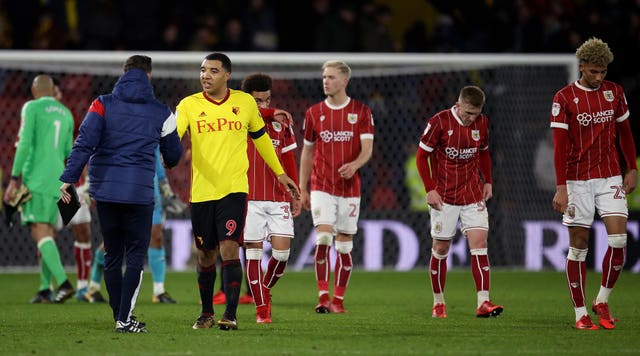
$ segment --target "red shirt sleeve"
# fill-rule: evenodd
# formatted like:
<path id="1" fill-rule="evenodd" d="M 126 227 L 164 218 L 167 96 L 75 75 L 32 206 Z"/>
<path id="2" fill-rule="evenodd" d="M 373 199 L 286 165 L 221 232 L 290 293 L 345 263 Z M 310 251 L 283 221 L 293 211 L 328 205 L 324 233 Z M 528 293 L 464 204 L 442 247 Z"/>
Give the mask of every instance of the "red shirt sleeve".
<path id="1" fill-rule="evenodd" d="M 636 159 L 635 154 L 635 146 L 631 128 L 630 124 L 628 119 L 616 125 L 617 129 L 619 144 L 625 160 L 628 169 L 637 169 Z"/>
<path id="2" fill-rule="evenodd" d="M 286 174 L 295 182 L 298 182 L 298 178 L 297 167 L 293 150 L 282 154 L 281 158 L 282 164 Z"/>
<path id="3" fill-rule="evenodd" d="M 554 166 L 556 174 L 556 185 L 566 185 L 566 176 L 567 154 L 568 135 L 568 131 L 563 129 L 559 129 L 555 128 L 557 129 L 553 129 L 554 153 Z"/>
<path id="4" fill-rule="evenodd" d="M 262 109 L 264 108 L 259 108 L 260 113 L 263 118 L 270 118 L 274 116 L 275 110 L 274 108 L 270 108 Z"/>
<path id="5" fill-rule="evenodd" d="M 485 183 L 492 184 L 492 169 L 491 162 L 490 153 L 488 149 L 484 150 L 481 150 L 479 156 L 479 167 L 483 177 Z"/>
<path id="6" fill-rule="evenodd" d="M 416 163 L 418 171 L 421 177 L 427 193 L 435 188 L 435 182 L 432 178 L 428 160 L 430 153 L 425 150 L 421 148 L 418 148 L 416 156 Z"/>

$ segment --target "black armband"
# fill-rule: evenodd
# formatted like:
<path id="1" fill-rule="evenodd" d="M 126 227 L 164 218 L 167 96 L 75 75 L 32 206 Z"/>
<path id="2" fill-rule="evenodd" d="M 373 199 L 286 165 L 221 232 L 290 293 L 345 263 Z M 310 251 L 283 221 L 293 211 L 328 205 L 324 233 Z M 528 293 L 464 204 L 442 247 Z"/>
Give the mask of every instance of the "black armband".
<path id="1" fill-rule="evenodd" d="M 259 130 L 255 132 L 249 132 L 249 134 L 252 139 L 256 139 L 260 137 L 267 132 L 265 131 L 264 127 Z"/>

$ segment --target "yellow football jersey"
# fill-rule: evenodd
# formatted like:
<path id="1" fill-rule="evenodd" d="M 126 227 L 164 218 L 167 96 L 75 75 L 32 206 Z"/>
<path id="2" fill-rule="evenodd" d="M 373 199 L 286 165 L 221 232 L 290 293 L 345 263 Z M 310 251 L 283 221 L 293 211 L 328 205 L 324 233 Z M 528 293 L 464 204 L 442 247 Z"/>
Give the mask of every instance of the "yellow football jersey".
<path id="1" fill-rule="evenodd" d="M 188 132 L 191 141 L 192 171 L 191 202 L 200 202 L 220 199 L 231 193 L 241 192 L 248 193 L 248 183 L 247 172 L 249 165 L 247 154 L 247 136 L 249 132 L 255 132 L 264 127 L 264 122 L 259 113 L 257 105 L 253 97 L 248 94 L 238 90 L 229 89 L 227 96 L 219 102 L 208 97 L 204 92 L 196 93 L 181 100 L 176 109 L 178 133 L 181 139 Z"/>

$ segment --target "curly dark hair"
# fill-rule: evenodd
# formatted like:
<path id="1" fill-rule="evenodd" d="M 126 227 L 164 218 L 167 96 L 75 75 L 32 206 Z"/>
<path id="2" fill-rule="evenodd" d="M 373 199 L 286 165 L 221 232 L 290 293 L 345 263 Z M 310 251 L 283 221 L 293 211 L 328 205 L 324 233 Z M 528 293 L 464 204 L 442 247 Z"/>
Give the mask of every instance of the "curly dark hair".
<path id="1" fill-rule="evenodd" d="M 262 92 L 266 91 L 271 90 L 272 86 L 272 79 L 269 75 L 262 73 L 256 73 L 246 76 L 241 84 L 241 90 L 247 93 L 258 92 Z"/>

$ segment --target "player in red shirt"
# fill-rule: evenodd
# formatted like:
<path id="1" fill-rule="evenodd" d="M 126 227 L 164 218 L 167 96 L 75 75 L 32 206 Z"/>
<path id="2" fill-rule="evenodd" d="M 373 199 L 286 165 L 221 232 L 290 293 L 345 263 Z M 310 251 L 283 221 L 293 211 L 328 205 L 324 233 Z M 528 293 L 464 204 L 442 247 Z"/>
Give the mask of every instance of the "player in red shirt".
<path id="1" fill-rule="evenodd" d="M 271 323 L 271 309 L 270 290 L 283 275 L 289 258 L 291 241 L 294 237 L 294 229 L 293 218 L 299 216 L 301 209 L 301 199 L 292 199 L 289 193 L 281 187 L 276 177 L 258 153 L 252 141 L 249 140 L 248 152 L 249 162 L 248 176 L 249 180 L 248 204 L 244 237 L 246 256 L 246 274 L 256 307 L 256 323 Z M 265 123 L 265 129 L 273 144 L 277 155 L 280 160 L 287 175 L 296 181 L 298 176 L 294 153 L 297 146 L 289 113 L 270 107 L 272 82 L 270 75 L 256 73 L 246 77 L 242 82 L 241 89 L 255 98 Z M 263 276 L 261 263 L 263 250 L 263 243 L 265 239 L 271 242 L 272 254 L 269 260 L 267 269 Z M 282 113 L 287 116 L 284 120 L 277 120 L 276 115 Z"/>
<path id="2" fill-rule="evenodd" d="M 319 302 L 315 309 L 317 313 L 345 313 L 343 302 L 352 268 L 352 260 L 353 236 L 356 232 L 360 208 L 361 183 L 359 170 L 372 156 L 374 126 L 371 111 L 366 105 L 349 97 L 346 92 L 351 73 L 350 67 L 342 61 L 329 61 L 323 64 L 322 84 L 327 99 L 310 107 L 305 113 L 304 130 L 304 144 L 300 160 L 300 183 L 302 204 L 305 209 L 312 209 L 312 217 L 316 232 L 316 249 L 314 257 L 317 285 L 319 293 Z M 329 278 L 330 264 L 329 251 L 335 235 L 337 257 L 335 268 L 334 297 L 329 299 Z M 308 187 L 310 181 L 310 193 Z"/>
<path id="3" fill-rule="evenodd" d="M 482 89 L 476 86 L 465 86 L 461 91 L 457 102 L 452 108 L 441 111 L 430 118 L 421 138 L 416 157 L 416 163 L 427 193 L 427 203 L 431 209 L 430 217 L 432 242 L 432 251 L 429 265 L 431 282 L 434 299 L 432 311 L 432 318 L 447 318 L 444 295 L 447 267 L 446 261 L 452 240 L 456 233 L 458 220 L 460 220 L 462 233 L 467 239 L 471 255 L 471 268 L 477 292 L 477 317 L 498 316 L 503 310 L 502 306 L 493 304 L 489 299 L 490 281 L 490 266 L 487 253 L 488 215 L 485 202 L 492 197 L 491 161 L 489 152 L 488 117 L 482 113 L 486 97 Z"/>
<path id="4" fill-rule="evenodd" d="M 551 125 L 554 137 L 554 158 L 557 188 L 553 201 L 553 209 L 563 213 L 563 224 L 568 226 L 570 240 L 566 266 L 567 281 L 575 312 L 576 328 L 594 330 L 599 328 L 592 322 L 585 305 L 586 260 L 590 230 L 596 210 L 605 224 L 608 235 L 608 248 L 602 262 L 603 272 L 600 289 L 592 305 L 592 310 L 598 316 L 600 325 L 606 329 L 613 329 L 617 320 L 611 316 L 608 306 L 608 298 L 621 272 L 624 262 L 627 239 L 626 229 L 628 213 L 625 195 L 633 191 L 637 182 L 637 171 L 634 142 L 629 122 L 629 112 L 622 86 L 605 80 L 608 65 L 613 61 L 613 55 L 607 44 L 598 38 L 590 38 L 576 50 L 581 78 L 558 91 L 554 96 L 551 113 Z M 616 143 L 618 143 L 628 169 L 623 180 Z"/>

